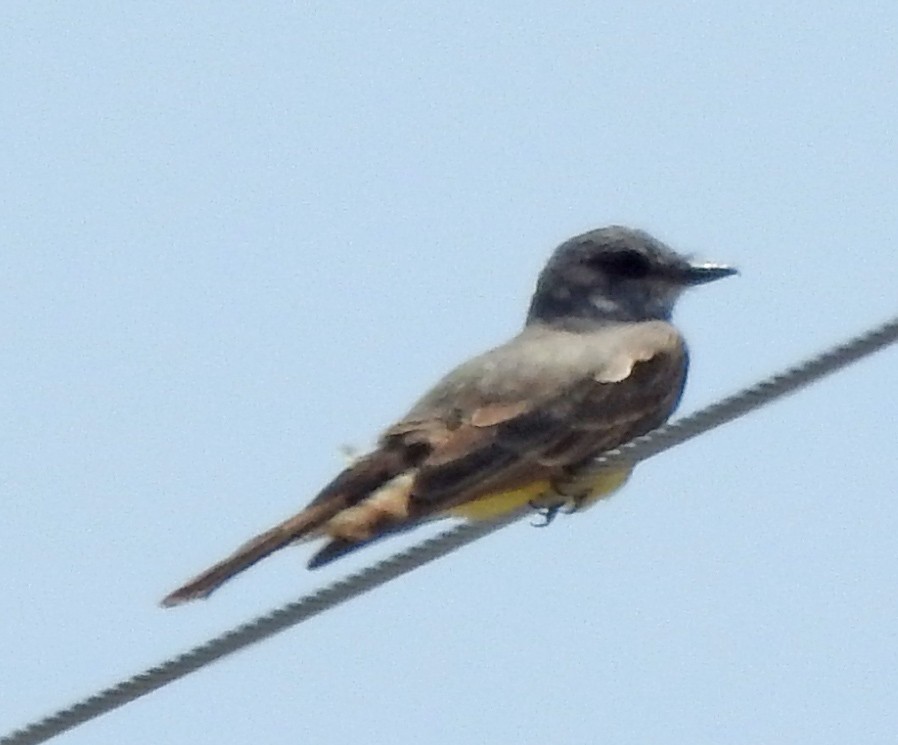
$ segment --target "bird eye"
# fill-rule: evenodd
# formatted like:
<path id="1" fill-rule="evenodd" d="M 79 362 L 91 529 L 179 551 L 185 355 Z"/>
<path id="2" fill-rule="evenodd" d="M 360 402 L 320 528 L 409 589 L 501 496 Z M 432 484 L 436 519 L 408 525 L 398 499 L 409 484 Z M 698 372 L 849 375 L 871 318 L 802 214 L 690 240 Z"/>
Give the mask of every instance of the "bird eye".
<path id="1" fill-rule="evenodd" d="M 625 250 L 604 253 L 597 256 L 591 263 L 606 273 L 617 277 L 637 279 L 647 276 L 651 269 L 649 262 L 643 254 L 633 251 Z"/>

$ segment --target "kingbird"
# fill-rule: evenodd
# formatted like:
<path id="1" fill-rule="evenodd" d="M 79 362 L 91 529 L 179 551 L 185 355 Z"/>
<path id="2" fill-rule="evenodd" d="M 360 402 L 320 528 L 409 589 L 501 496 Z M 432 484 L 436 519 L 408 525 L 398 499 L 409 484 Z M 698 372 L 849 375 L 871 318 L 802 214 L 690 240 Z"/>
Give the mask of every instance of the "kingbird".
<path id="1" fill-rule="evenodd" d="M 250 540 L 230 556 L 171 593 L 161 602 L 167 606 L 209 595 L 227 580 L 277 550 L 299 540 L 323 537 L 326 544 L 310 559 L 309 568 L 319 567 L 379 538 L 443 516 L 486 520 L 531 504 L 545 504 L 551 515 L 563 497 L 574 508 L 610 494 L 626 481 L 630 468 L 601 472 L 584 495 L 561 497 L 557 486 L 598 455 L 662 425 L 678 405 L 686 380 L 688 357 L 684 340 L 670 320 L 675 301 L 685 288 L 735 274 L 731 266 L 693 261 L 641 230 L 612 225 L 579 235 L 559 245 L 540 274 L 523 330 L 511 340 L 456 367 L 419 400 L 404 417 L 384 431 L 373 450 L 346 467 L 301 512 Z"/>

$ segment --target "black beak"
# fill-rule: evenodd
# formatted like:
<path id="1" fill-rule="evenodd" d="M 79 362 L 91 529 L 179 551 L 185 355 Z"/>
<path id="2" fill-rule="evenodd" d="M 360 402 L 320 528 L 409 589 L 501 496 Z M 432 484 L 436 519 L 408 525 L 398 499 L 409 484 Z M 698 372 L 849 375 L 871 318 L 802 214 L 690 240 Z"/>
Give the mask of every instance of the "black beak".
<path id="1" fill-rule="evenodd" d="M 686 285 L 697 285 L 706 283 L 733 275 L 738 273 L 737 269 L 733 267 L 725 265 L 706 262 L 698 262 L 689 264 L 684 273 L 684 277 Z"/>

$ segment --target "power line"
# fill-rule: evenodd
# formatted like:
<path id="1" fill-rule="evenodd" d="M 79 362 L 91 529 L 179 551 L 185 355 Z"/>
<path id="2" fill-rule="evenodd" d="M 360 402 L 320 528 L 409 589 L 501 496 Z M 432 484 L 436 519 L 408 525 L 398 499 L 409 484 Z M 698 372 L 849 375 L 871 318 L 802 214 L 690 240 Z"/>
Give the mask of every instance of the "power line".
<path id="1" fill-rule="evenodd" d="M 375 588 L 516 521 L 528 511 L 519 511 L 495 521 L 463 524 L 244 624 L 145 671 L 0 738 L 0 745 L 36 745 L 145 695 L 239 650 L 269 637 Z M 658 429 L 600 457 L 584 471 L 577 481 L 603 469 L 624 463 L 635 463 L 662 452 L 798 390 L 898 340 L 898 316 L 863 334 L 745 389 L 691 415 Z"/>

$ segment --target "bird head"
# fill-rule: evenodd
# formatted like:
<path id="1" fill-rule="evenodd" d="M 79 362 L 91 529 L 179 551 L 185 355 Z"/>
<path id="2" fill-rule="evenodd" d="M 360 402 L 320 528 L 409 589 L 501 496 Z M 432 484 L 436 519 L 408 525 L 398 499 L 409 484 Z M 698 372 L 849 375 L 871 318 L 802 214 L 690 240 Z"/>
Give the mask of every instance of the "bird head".
<path id="1" fill-rule="evenodd" d="M 669 320 L 678 297 L 687 288 L 735 274 L 737 270 L 727 265 L 696 261 L 675 251 L 646 232 L 619 226 L 610 226 L 575 236 L 557 248 L 540 275 L 527 318 L 527 324 L 544 323 L 563 326 L 613 321 Z"/>

